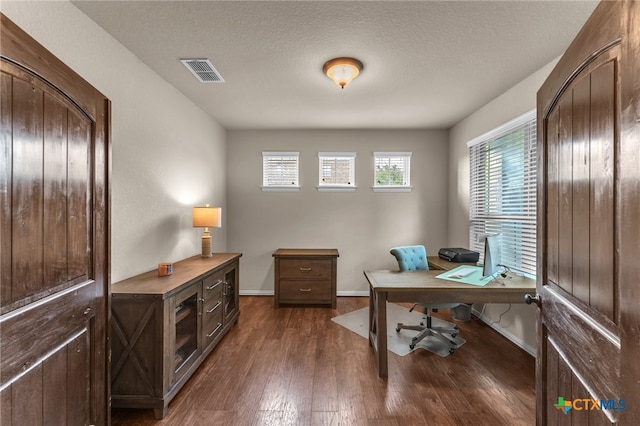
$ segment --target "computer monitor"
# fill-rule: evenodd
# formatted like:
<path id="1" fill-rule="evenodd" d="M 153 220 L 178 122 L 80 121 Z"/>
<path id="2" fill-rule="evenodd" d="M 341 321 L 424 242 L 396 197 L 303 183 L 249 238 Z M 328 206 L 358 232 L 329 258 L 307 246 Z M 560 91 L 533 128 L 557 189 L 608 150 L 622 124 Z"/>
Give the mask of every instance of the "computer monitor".
<path id="1" fill-rule="evenodd" d="M 499 235 L 495 234 L 493 235 L 488 235 L 485 237 L 484 248 L 484 257 L 483 270 L 482 274 L 483 278 L 494 277 L 499 271 L 499 265 L 501 261 L 501 249 L 499 241 Z"/>

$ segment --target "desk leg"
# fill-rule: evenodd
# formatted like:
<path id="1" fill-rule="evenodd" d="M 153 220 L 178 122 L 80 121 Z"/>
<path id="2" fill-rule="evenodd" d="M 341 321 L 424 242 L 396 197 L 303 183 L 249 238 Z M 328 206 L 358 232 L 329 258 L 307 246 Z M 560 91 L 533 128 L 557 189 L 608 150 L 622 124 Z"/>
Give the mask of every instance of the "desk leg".
<path id="1" fill-rule="evenodd" d="M 387 331 L 387 325 L 386 306 L 387 292 L 376 292 L 370 287 L 369 325 L 369 342 L 374 351 L 379 377 L 388 377 Z"/>

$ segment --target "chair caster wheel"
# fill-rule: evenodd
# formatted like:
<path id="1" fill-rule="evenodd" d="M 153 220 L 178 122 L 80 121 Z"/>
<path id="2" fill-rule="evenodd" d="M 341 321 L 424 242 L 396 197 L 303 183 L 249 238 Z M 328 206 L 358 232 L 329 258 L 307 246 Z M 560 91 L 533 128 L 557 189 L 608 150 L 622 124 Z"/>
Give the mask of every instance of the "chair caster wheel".
<path id="1" fill-rule="evenodd" d="M 451 337 L 454 338 L 458 335 L 456 334 L 451 334 Z"/>
<path id="2" fill-rule="evenodd" d="M 416 345 L 414 344 L 410 344 L 409 346 L 412 351 L 414 349 Z"/>
<path id="3" fill-rule="evenodd" d="M 398 328 L 397 326 L 396 331 L 398 334 L 401 330 L 401 328 L 399 327 Z"/>
<path id="4" fill-rule="evenodd" d="M 455 350 L 452 348 L 450 349 L 449 350 L 449 354 L 453 354 Z"/>

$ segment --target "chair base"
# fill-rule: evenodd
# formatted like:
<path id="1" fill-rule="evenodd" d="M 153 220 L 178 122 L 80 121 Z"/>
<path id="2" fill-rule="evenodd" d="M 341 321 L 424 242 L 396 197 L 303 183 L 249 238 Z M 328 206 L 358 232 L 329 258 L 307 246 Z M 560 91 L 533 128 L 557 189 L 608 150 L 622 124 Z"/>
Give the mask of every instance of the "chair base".
<path id="1" fill-rule="evenodd" d="M 433 336 L 439 339 L 449 347 L 449 352 L 452 354 L 459 344 L 452 340 L 458 334 L 459 330 L 456 326 L 452 324 L 451 327 L 431 327 L 423 325 L 407 325 L 399 322 L 396 327 L 396 332 L 399 332 L 403 329 L 418 331 L 421 332 L 411 339 L 410 349 L 414 349 L 419 342 L 428 336 Z M 427 323 L 430 323 L 431 318 L 427 318 Z M 449 338 L 445 335 L 452 336 Z"/>

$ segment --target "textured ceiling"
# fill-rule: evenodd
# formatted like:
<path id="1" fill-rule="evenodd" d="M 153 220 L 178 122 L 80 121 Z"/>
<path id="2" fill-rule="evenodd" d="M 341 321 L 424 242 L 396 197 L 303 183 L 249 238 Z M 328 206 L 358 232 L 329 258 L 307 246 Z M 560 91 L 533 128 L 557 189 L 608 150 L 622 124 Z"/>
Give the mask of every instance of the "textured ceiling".
<path id="1" fill-rule="evenodd" d="M 448 128 L 563 53 L 598 3 L 591 1 L 308 1 L 186 1 L 72 1 L 75 5 L 156 72 L 188 97 L 227 129 L 255 129 Z M 362 74 L 342 91 L 321 72 L 326 60 L 340 56 L 354 56 L 365 64 Z M 178 59 L 208 57 L 224 79 L 226 83 L 205 84 L 198 82 Z"/>

